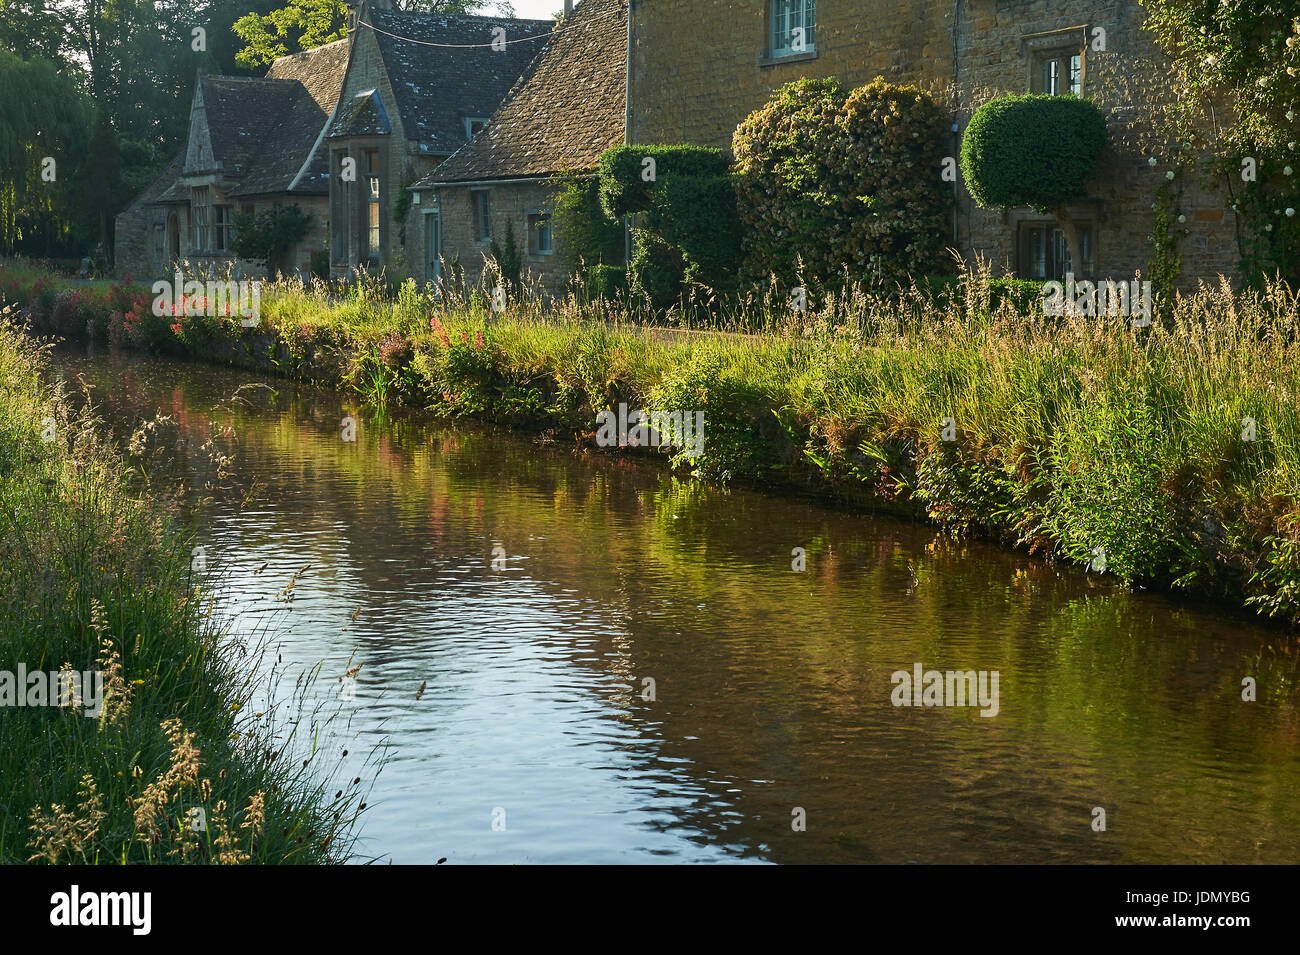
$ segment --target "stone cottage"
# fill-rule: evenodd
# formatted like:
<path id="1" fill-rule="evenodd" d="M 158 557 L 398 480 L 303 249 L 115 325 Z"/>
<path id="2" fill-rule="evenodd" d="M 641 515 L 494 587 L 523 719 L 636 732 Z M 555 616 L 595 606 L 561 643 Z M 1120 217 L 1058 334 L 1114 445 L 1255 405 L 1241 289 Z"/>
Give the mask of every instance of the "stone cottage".
<path id="1" fill-rule="evenodd" d="M 347 57 L 347 41 L 341 40 L 312 50 L 276 59 L 262 79 L 199 74 L 192 102 L 186 147 L 116 220 L 116 271 L 140 278 L 169 277 L 178 259 L 222 273 L 227 266 L 249 267 L 237 261 L 231 248 L 234 215 L 292 203 L 312 216 L 311 230 L 286 256 L 292 270 L 309 270 L 312 251 L 325 248 L 329 192 L 327 158 L 320 144 L 326 121 L 334 111 L 342 86 Z"/>
<path id="2" fill-rule="evenodd" d="M 1148 268 L 1153 197 L 1170 167 L 1162 159 L 1169 154 L 1156 131 L 1155 117 L 1178 93 L 1167 80 L 1167 65 L 1143 25 L 1144 10 L 1132 0 L 954 0 L 950 3 L 867 0 L 636 0 L 632 9 L 629 95 L 630 143 L 688 143 L 729 148 L 736 124 L 782 84 L 803 77 L 835 77 L 850 88 L 878 77 L 933 89 L 954 113 L 951 156 L 958 157 L 961 133 L 974 110 L 994 96 L 1013 92 L 1072 93 L 1094 100 L 1108 114 L 1111 145 L 1092 199 L 1069 212 L 1081 227 L 1084 263 L 1073 272 L 1118 279 Z M 958 182 L 953 244 L 969 259 L 982 257 L 999 272 L 1037 279 L 1059 277 L 1067 269 L 1064 238 L 1052 219 L 1027 209 L 980 210 Z M 1224 191 L 1189 182 L 1181 204 L 1189 235 L 1182 249 L 1184 281 L 1234 273 L 1238 256 L 1233 218 Z"/>
<path id="3" fill-rule="evenodd" d="M 200 75 L 195 89 L 186 148 L 117 219 L 116 269 L 139 278 L 169 276 L 178 260 L 222 273 L 229 265 L 252 274 L 260 270 L 237 260 L 231 248 L 234 214 L 295 203 L 312 218 L 308 234 L 285 255 L 287 270 L 300 275 L 327 265 L 337 278 L 359 268 L 402 273 L 405 259 L 399 202 L 405 186 L 419 179 L 481 129 L 545 43 L 552 21 L 400 12 L 389 8 L 389 0 L 363 0 L 349 12 L 349 38 L 275 60 L 264 78 Z"/>
<path id="4" fill-rule="evenodd" d="M 411 188 L 413 198 L 407 218 L 408 264 L 416 279 L 436 282 L 445 263 L 458 262 L 471 284 L 480 278 L 492 240 L 503 246 L 509 233 L 513 233 L 524 270 L 552 291 L 562 290 L 568 278 L 560 239 L 553 235 L 548 215 L 561 176 L 591 175 L 601 152 L 625 142 L 626 106 L 627 0 L 585 0 L 567 13 L 542 52 L 480 133 Z"/>
<path id="5" fill-rule="evenodd" d="M 554 23 L 550 21 L 395 11 L 387 0 L 363 0 L 351 16 L 351 51 L 339 106 L 327 130 L 330 170 L 330 261 L 332 273 L 340 278 L 359 266 L 420 275 L 420 255 L 407 255 L 403 212 L 412 195 L 405 188 L 419 180 L 481 130 L 545 44 Z"/>

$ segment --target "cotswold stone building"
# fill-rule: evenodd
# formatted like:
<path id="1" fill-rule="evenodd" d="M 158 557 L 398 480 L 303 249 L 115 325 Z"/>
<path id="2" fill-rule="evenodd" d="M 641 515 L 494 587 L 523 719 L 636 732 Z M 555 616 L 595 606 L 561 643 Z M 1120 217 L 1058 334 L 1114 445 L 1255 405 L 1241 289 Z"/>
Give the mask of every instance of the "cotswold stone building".
<path id="1" fill-rule="evenodd" d="M 559 176 L 591 174 L 602 151 L 625 142 L 627 0 L 585 0 L 556 27 L 547 45 L 483 130 L 412 188 L 413 200 L 407 221 L 408 259 L 417 280 L 437 280 L 445 263 L 459 263 L 471 284 L 480 278 L 493 239 L 501 247 L 513 234 L 524 271 L 552 290 L 562 290 L 568 277 L 561 239 L 553 234 L 549 218 Z"/>
<path id="2" fill-rule="evenodd" d="M 959 180 L 950 241 L 969 261 L 984 260 L 998 273 L 1043 280 L 1064 274 L 1121 279 L 1150 271 L 1153 200 L 1171 168 L 1157 119 L 1179 94 L 1133 0 L 957 0 L 949 4 L 871 0 L 631 0 L 583 0 L 559 22 L 395 12 L 386 0 L 360 0 L 346 41 L 276 61 L 265 79 L 201 78 L 187 151 L 118 220 L 118 263 L 122 272 L 165 273 L 171 259 L 228 262 L 232 211 L 294 201 L 313 211 L 313 231 L 290 256 L 298 270 L 325 251 L 335 277 L 363 266 L 435 281 L 445 262 L 457 261 L 471 281 L 480 276 L 491 241 L 504 242 L 510 224 L 526 268 L 554 289 L 564 284 L 563 254 L 548 220 L 559 174 L 590 174 L 601 151 L 617 143 L 685 143 L 730 148 L 734 127 L 778 87 L 799 77 L 835 77 L 848 88 L 882 77 L 929 88 L 954 118 L 948 153 L 958 157 L 962 131 L 975 109 L 997 95 L 1029 91 L 1090 97 L 1107 113 L 1111 145 L 1089 199 L 1069 211 L 1081 231 L 1082 263 L 1067 264 L 1064 236 L 1051 218 L 1028 209 L 979 209 Z M 1179 178 L 1184 282 L 1235 273 L 1239 249 L 1226 189 Z"/>
<path id="3" fill-rule="evenodd" d="M 234 214 L 293 203 L 313 217 L 309 232 L 286 257 L 294 270 L 308 270 L 312 251 L 325 248 L 328 187 L 327 158 L 319 144 L 322 131 L 337 102 L 342 85 L 347 56 L 347 41 L 340 41 L 276 60 L 263 78 L 199 75 L 192 103 L 186 148 L 140 196 L 116 218 L 115 271 L 140 278 L 170 276 L 176 262 L 184 260 L 198 267 L 224 271 L 227 265 L 248 267 L 236 261 L 232 248 Z"/>
<path id="4" fill-rule="evenodd" d="M 349 14 L 349 38 L 274 61 L 264 78 L 200 76 L 194 96 L 186 150 L 117 218 L 117 272 L 138 277 L 170 275 L 177 260 L 220 272 L 229 266 L 255 274 L 259 269 L 236 259 L 232 249 L 234 214 L 295 203 L 312 218 L 308 233 L 285 257 L 289 272 L 304 275 L 324 262 L 337 278 L 361 268 L 402 273 L 406 265 L 399 202 L 405 188 L 454 152 L 485 124 L 544 44 L 551 21 L 397 12 L 387 0 L 363 0 Z"/>
<path id="5" fill-rule="evenodd" d="M 882 76 L 889 82 L 918 84 L 937 93 L 953 112 L 952 157 L 959 156 L 960 134 L 975 109 L 998 94 L 1031 92 L 1074 93 L 1094 100 L 1108 116 L 1111 144 L 1091 201 L 1070 211 L 1083 230 L 1085 264 L 1074 272 L 1117 278 L 1148 270 L 1153 197 L 1170 168 L 1164 160 L 1150 166 L 1148 156 L 1167 157 L 1166 145 L 1155 140 L 1155 116 L 1179 93 L 1169 85 L 1167 67 L 1143 24 L 1142 6 L 1129 0 L 959 0 L 949 3 L 865 0 L 633 0 L 629 96 L 631 143 L 681 142 L 730 148 L 733 128 L 780 85 L 801 77 L 835 77 L 850 88 Z M 969 259 L 983 257 L 996 271 L 1033 279 L 1059 276 L 1065 269 L 1064 239 L 1050 218 L 1025 209 L 981 210 L 958 182 L 954 245 Z M 1191 183 L 1181 203 L 1189 235 L 1182 248 L 1184 281 L 1235 272 L 1238 255 L 1227 193 Z"/>

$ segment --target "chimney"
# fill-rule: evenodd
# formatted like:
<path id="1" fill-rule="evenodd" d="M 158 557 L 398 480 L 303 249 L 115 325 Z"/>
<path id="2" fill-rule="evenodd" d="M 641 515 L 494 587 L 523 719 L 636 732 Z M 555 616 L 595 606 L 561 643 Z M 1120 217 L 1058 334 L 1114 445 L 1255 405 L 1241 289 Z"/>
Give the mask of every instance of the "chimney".
<path id="1" fill-rule="evenodd" d="M 570 18 L 573 10 L 573 0 L 564 0 L 564 19 L 566 20 Z"/>

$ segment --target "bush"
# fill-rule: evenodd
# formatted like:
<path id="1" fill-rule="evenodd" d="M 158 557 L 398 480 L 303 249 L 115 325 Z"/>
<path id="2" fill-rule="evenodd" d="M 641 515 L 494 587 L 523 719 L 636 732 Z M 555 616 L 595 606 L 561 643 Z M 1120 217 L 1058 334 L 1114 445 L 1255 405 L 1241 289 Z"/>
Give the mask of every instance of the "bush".
<path id="1" fill-rule="evenodd" d="M 589 299 L 613 298 L 624 294 L 627 289 L 626 270 L 620 267 L 600 264 L 589 267 L 586 273 L 586 288 Z"/>
<path id="2" fill-rule="evenodd" d="M 1044 213 L 1087 197 L 1087 183 L 1096 178 L 1101 155 L 1107 144 L 1106 120 L 1099 107 L 1092 101 L 1073 97 L 1028 94 L 1003 96 L 987 103 L 974 113 L 963 137 L 961 147 L 961 171 L 968 189 L 981 207 L 1029 206 Z"/>
<path id="3" fill-rule="evenodd" d="M 691 176 L 716 177 L 728 175 L 729 162 L 722 150 L 688 145 L 630 145 L 611 148 L 601 155 L 597 165 L 600 203 L 605 214 L 614 219 L 650 210 L 656 183 L 668 176 Z M 654 179 L 644 179 L 647 158 L 654 160 Z"/>
<path id="4" fill-rule="evenodd" d="M 741 244 L 741 225 L 737 211 L 735 186 L 731 175 L 700 176 L 674 173 L 662 177 L 646 219 L 646 227 L 680 250 L 684 263 L 684 281 L 697 282 L 716 290 L 731 291 L 736 286 Z"/>
<path id="5" fill-rule="evenodd" d="M 1009 302 L 1017 312 L 1023 314 L 1033 311 L 1041 311 L 1043 282 L 1005 277 L 989 279 L 987 284 L 989 295 L 988 310 L 992 312 L 997 310 L 1004 301 Z M 918 290 L 939 310 L 943 310 L 954 304 L 960 308 L 965 306 L 966 283 L 962 276 L 927 276 L 917 282 Z"/>
<path id="6" fill-rule="evenodd" d="M 283 207 L 267 209 L 255 214 L 237 213 L 234 219 L 235 236 L 231 248 L 239 257 L 264 263 L 269 277 L 273 278 L 288 250 L 306 235 L 312 218 L 295 204 Z"/>
<path id="7" fill-rule="evenodd" d="M 738 172 L 739 215 L 746 228 L 744 243 L 744 275 L 753 282 L 774 274 L 784 283 L 837 288 L 846 280 L 868 284 L 905 281 L 912 272 L 938 272 L 945 264 L 944 252 L 951 195 L 939 176 L 948 127 L 944 115 L 928 94 L 916 88 L 892 86 L 879 78 L 847 95 L 835 80 L 802 79 L 779 88 L 770 101 L 743 120 L 732 137 Z"/>
<path id="8" fill-rule="evenodd" d="M 636 228 L 633 232 L 634 251 L 630 269 L 630 284 L 633 291 L 645 297 L 653 309 L 662 311 L 679 301 L 686 276 L 687 263 L 681 250 L 667 242 L 655 232 Z"/>
<path id="9" fill-rule="evenodd" d="M 622 262 L 624 257 L 624 235 L 621 223 L 607 216 L 601 206 L 599 189 L 601 184 L 595 177 L 575 177 L 562 180 L 562 185 L 552 207 L 551 220 L 562 261 L 569 270 L 577 270 L 584 262 L 588 265 L 611 265 Z"/>

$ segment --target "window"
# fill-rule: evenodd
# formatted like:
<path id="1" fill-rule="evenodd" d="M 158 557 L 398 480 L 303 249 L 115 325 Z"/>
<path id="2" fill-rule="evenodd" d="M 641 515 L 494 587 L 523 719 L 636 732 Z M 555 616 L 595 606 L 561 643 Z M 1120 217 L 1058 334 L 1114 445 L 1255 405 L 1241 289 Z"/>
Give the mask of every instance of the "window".
<path id="1" fill-rule="evenodd" d="M 816 9 L 816 0 L 771 0 L 771 56 L 775 58 L 814 52 Z"/>
<path id="2" fill-rule="evenodd" d="M 486 242 L 491 240 L 491 227 L 489 194 L 488 190 L 474 190 L 470 192 L 472 212 L 474 219 L 474 235 L 477 241 Z"/>
<path id="3" fill-rule="evenodd" d="M 1068 49 L 1043 52 L 1037 57 L 1032 88 L 1032 92 L 1056 96 L 1068 93 L 1078 96 L 1082 96 L 1083 52 Z"/>
<path id="4" fill-rule="evenodd" d="M 528 241 L 528 252 L 539 255 L 549 255 L 553 253 L 552 234 L 549 214 L 538 210 L 529 210 L 526 214 Z"/>
<path id="5" fill-rule="evenodd" d="M 211 249 L 211 191 L 209 187 L 194 187 L 192 192 L 191 211 L 192 244 L 194 251 L 206 251 Z"/>
<path id="6" fill-rule="evenodd" d="M 1093 231 L 1090 223 L 1077 223 L 1083 262 L 1083 269 L 1071 268 L 1064 233 L 1059 227 L 1049 223 L 1022 224 L 1020 236 L 1020 273 L 1022 277 L 1042 281 L 1052 280 L 1063 281 L 1067 272 L 1072 272 L 1076 279 L 1091 277 L 1094 273 Z"/>
<path id="7" fill-rule="evenodd" d="M 488 119 L 475 117 L 469 117 L 465 119 L 466 135 L 468 139 L 472 138 L 478 131 L 485 127 Z"/>
<path id="8" fill-rule="evenodd" d="M 368 174 L 368 258 L 378 259 L 381 253 L 380 244 L 380 225 L 381 191 L 379 169 L 379 150 L 367 150 L 366 154 Z"/>
<path id="9" fill-rule="evenodd" d="M 215 251 L 231 251 L 234 235 L 233 218 L 234 210 L 232 205 L 219 205 L 214 207 L 215 219 Z"/>

